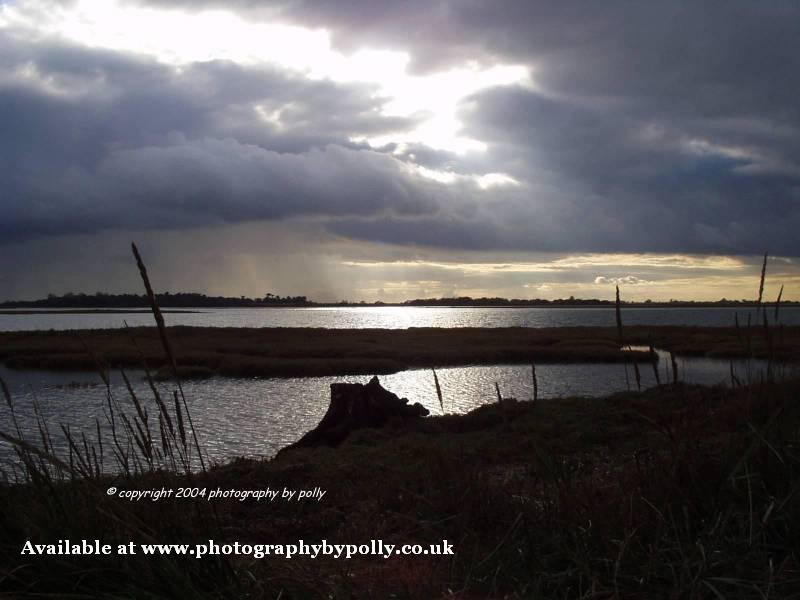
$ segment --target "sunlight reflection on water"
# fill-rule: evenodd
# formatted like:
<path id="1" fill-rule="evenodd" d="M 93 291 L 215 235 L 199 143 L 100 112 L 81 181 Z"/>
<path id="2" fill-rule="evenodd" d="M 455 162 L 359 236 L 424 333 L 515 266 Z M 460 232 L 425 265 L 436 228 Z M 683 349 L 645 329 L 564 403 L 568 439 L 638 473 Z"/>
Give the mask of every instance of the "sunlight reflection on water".
<path id="1" fill-rule="evenodd" d="M 410 307 L 348 307 L 318 308 L 186 309 L 200 312 L 165 313 L 166 325 L 222 327 L 318 327 L 335 329 L 366 328 L 400 329 L 411 327 L 536 327 L 615 326 L 615 308 L 610 307 L 570 308 L 561 307 L 509 308 Z M 0 314 L 0 331 L 41 330 L 53 329 L 122 328 L 126 320 L 130 326 L 153 326 L 152 316 L 146 313 L 106 314 L 95 313 L 91 314 Z M 739 307 L 690 308 L 686 307 L 660 308 L 625 307 L 625 326 L 645 325 L 733 326 L 736 313 L 742 323 L 746 322 L 748 309 Z M 781 309 L 781 322 L 788 325 L 800 325 L 800 307 L 787 307 Z"/>
<path id="2" fill-rule="evenodd" d="M 253 378 L 216 378 L 184 382 L 184 389 L 201 443 L 212 460 L 225 461 L 237 456 L 268 457 L 316 426 L 327 409 L 331 382 L 368 382 L 369 376 L 339 376 L 283 379 Z M 106 432 L 106 391 L 97 374 L 15 370 L 0 366 L 0 374 L 9 385 L 22 428 L 31 439 L 38 439 L 33 412 L 34 396 L 38 400 L 43 414 L 55 434 L 62 423 L 77 431 L 84 430 L 94 439 L 95 418 Z M 532 379 L 530 365 L 496 365 L 436 369 L 442 390 L 445 413 L 464 413 L 482 404 L 496 401 L 495 382 L 499 385 L 503 396 L 528 401 L 532 395 Z M 537 364 L 539 399 L 573 396 L 595 397 L 626 389 L 625 369 L 623 364 Z M 379 377 L 384 387 L 411 402 L 421 402 L 433 415 L 442 413 L 436 394 L 431 369 L 406 371 Z M 680 380 L 696 383 L 715 384 L 729 380 L 730 360 L 678 358 Z M 137 394 L 156 413 L 151 394 L 140 373 L 130 373 Z M 124 406 L 132 406 L 119 374 L 112 377 L 112 394 Z M 655 377 L 651 365 L 640 365 L 643 387 L 655 385 Z M 661 382 L 671 381 L 666 355 L 659 351 Z M 4 405 L 0 412 L 0 428 L 5 431 L 13 429 L 8 408 Z M 739 360 L 734 365 L 740 379 L 746 379 L 747 364 Z M 163 382 L 160 386 L 165 397 L 171 397 L 172 385 Z M 0 445 L 0 458 L 11 457 L 8 447 Z M 752 377 L 756 366 L 750 365 Z"/>

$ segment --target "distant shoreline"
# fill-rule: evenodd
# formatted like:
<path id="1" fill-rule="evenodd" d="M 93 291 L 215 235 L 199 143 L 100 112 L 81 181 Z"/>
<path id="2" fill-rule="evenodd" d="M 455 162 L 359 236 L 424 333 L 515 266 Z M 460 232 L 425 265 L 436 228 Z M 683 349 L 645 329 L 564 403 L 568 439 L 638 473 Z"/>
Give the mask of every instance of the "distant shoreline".
<path id="1" fill-rule="evenodd" d="M 572 297 L 550 300 L 541 298 L 465 297 L 421 298 L 397 302 L 343 300 L 335 302 L 317 302 L 305 296 L 282 296 L 270 294 L 258 298 L 214 296 L 191 292 L 165 292 L 155 294 L 157 303 L 163 309 L 183 309 L 190 311 L 224 308 L 348 308 L 367 307 L 388 308 L 411 307 L 466 308 L 614 308 L 615 301 L 596 298 L 578 298 Z M 66 310 L 98 312 L 102 311 L 135 312 L 138 308 L 147 312 L 150 308 L 150 300 L 147 296 L 138 294 L 109 294 L 99 292 L 95 294 L 67 294 L 60 296 L 53 295 L 35 300 L 10 300 L 0 303 L 0 315 L 10 309 L 29 309 L 38 312 L 46 310 L 62 313 Z M 620 305 L 630 308 L 675 308 L 679 307 L 696 308 L 752 308 L 758 306 L 775 306 L 775 301 L 764 300 L 761 304 L 755 300 L 722 298 L 714 301 L 667 300 L 622 301 Z M 800 306 L 800 302 L 786 300 L 779 303 L 783 306 Z"/>
<path id="2" fill-rule="evenodd" d="M 19 309 L 0 309 L 0 315 L 30 315 L 53 314 L 151 314 L 151 310 L 143 308 L 121 309 L 105 309 L 89 308 L 85 309 L 75 308 L 45 308 L 39 309 L 21 308 Z M 194 310 L 190 310 L 162 309 L 162 313 L 199 313 L 202 311 Z"/>
<path id="3" fill-rule="evenodd" d="M 232 309 L 322 309 L 349 308 L 439 308 L 462 309 L 529 309 L 533 308 L 550 309 L 594 309 L 601 308 L 613 310 L 615 305 L 611 302 L 592 304 L 569 304 L 565 303 L 541 304 L 517 304 L 513 305 L 493 304 L 472 304 L 468 305 L 448 304 L 355 304 L 343 304 L 339 303 L 329 304 L 293 305 L 209 306 L 187 307 L 161 307 L 162 313 L 181 314 L 200 314 L 209 310 Z M 0 315 L 82 314 L 149 314 L 152 310 L 143 307 L 127 308 L 89 308 L 51 307 L 33 308 L 28 306 L 16 308 L 0 308 Z M 700 309 L 711 308 L 750 309 L 759 307 L 755 302 L 736 304 L 676 302 L 672 303 L 653 303 L 622 302 L 623 308 L 663 309 L 667 308 L 680 309 Z M 781 302 L 781 308 L 798 308 L 800 302 Z M 762 303 L 761 306 L 773 307 L 775 303 Z"/>

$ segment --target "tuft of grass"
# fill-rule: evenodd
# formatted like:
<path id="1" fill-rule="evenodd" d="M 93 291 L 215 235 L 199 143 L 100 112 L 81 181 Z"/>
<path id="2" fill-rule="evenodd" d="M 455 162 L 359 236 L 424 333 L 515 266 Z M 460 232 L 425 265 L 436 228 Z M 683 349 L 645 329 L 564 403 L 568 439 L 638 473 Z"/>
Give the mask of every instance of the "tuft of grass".
<path id="1" fill-rule="evenodd" d="M 670 360 L 672 371 L 672 379 L 673 385 L 677 384 L 679 380 L 678 372 L 678 368 L 676 356 L 674 352 L 670 352 Z"/>
<path id="2" fill-rule="evenodd" d="M 185 413 L 191 429 L 200 464 L 202 471 L 206 470 L 205 462 L 188 407 L 181 383 L 178 367 L 166 329 L 165 323 L 150 282 L 147 270 L 136 245 L 133 241 L 130 246 L 140 273 L 157 327 L 162 345 L 172 368 Z"/>
<path id="3" fill-rule="evenodd" d="M 651 338 L 648 344 L 651 357 L 651 363 L 653 370 L 655 380 L 657 385 L 661 384 L 659 371 L 658 366 L 659 359 Z"/>
<path id="4" fill-rule="evenodd" d="M 615 306 L 615 312 L 618 340 L 621 348 L 624 346 L 623 329 L 621 314 L 621 305 L 619 285 L 616 285 Z"/>
<path id="5" fill-rule="evenodd" d="M 437 374 L 434 368 L 432 371 L 433 374 L 436 393 L 440 406 L 442 413 L 444 413 L 444 408 L 443 397 L 442 392 Z"/>
<path id="6" fill-rule="evenodd" d="M 776 300 L 774 314 L 774 319 L 777 324 L 779 320 L 779 311 L 782 297 L 784 289 L 784 285 L 782 283 Z"/>
<path id="7" fill-rule="evenodd" d="M 153 398 L 149 402 L 136 392 L 124 370 L 120 370 L 129 402 L 127 407 L 113 394 L 108 364 L 77 336 L 106 387 L 105 423 L 96 417 L 91 435 L 59 424 L 61 438 L 52 435 L 34 396 L 33 407 L 40 440 L 39 446 L 26 439 L 16 417 L 14 402 L 5 381 L 0 382 L 15 433 L 0 432 L 0 439 L 12 447 L 18 460 L 1 473 L 6 485 L 0 485 L 0 502 L 7 509 L 0 512 L 0 564 L 14 567 L 0 570 L 0 596 L 79 597 L 211 597 L 240 596 L 241 582 L 235 577 L 227 557 L 213 557 L 200 566 L 175 556 L 61 556 L 53 560 L 43 556 L 20 562 L 21 539 L 50 544 L 58 540 L 98 539 L 113 545 L 133 543 L 182 543 L 219 536 L 219 525 L 213 507 L 196 500 L 181 501 L 169 508 L 131 504 L 106 492 L 107 488 L 184 487 L 193 475 L 191 453 L 183 418 L 187 418 L 203 474 L 207 472 L 185 399 L 179 403 L 176 389 L 174 415 L 166 406 L 132 334 L 132 343 L 139 353 Z M 153 298 L 153 311 L 166 355 L 175 363 L 163 321 L 154 298 L 143 262 L 134 245 L 134 253 L 149 297 Z"/>
<path id="8" fill-rule="evenodd" d="M 630 391 L 630 381 L 628 371 L 628 353 L 624 351 L 625 342 L 624 342 L 622 318 L 621 315 L 621 305 L 619 285 L 616 285 L 615 306 L 615 312 L 617 332 L 618 341 L 620 349 L 623 350 L 624 360 L 624 368 L 626 383 L 626 388 Z M 638 367 L 636 367 L 636 373 L 637 381 L 640 390 L 640 379 L 638 373 Z"/>
<path id="9" fill-rule="evenodd" d="M 762 268 L 761 270 L 759 286 L 757 302 L 757 308 L 761 307 L 763 296 L 765 281 L 768 256 L 768 253 L 764 253 Z"/>

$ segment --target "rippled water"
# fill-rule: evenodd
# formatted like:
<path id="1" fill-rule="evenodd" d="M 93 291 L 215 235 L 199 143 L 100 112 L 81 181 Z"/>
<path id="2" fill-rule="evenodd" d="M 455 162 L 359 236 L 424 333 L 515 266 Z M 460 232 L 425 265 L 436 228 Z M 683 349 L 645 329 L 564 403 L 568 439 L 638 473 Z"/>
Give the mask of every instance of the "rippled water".
<path id="1" fill-rule="evenodd" d="M 439 307 L 342 307 L 338 308 L 301 308 L 199 309 L 194 313 L 167 313 L 165 318 L 168 325 L 212 326 L 217 327 L 289 327 L 366 328 L 451 327 L 515 327 L 615 326 L 614 307 L 578 308 L 461 308 Z M 154 324 L 152 318 L 148 313 L 108 314 L 0 314 L 0 331 L 39 330 L 56 329 L 121 328 L 126 320 L 130 326 Z M 737 312 L 741 322 L 746 323 L 748 309 L 738 308 L 624 308 L 623 318 L 626 325 L 655 325 L 732 326 Z M 790 325 L 800 325 L 800 307 L 783 307 L 781 311 L 781 322 Z"/>
<path id="2" fill-rule="evenodd" d="M 328 406 L 331 382 L 368 382 L 366 375 L 282 379 L 252 378 L 219 378 L 185 382 L 184 389 L 201 443 L 212 460 L 223 461 L 239 456 L 272 456 L 282 447 L 294 441 L 318 423 Z M 61 422 L 74 430 L 86 430 L 93 440 L 96 418 L 106 432 L 106 391 L 98 376 L 85 373 L 58 373 L 42 371 L 12 370 L 0 366 L 0 375 L 8 382 L 22 428 L 34 439 L 38 436 L 33 415 L 34 397 L 38 399 L 43 414 L 56 435 Z M 529 400 L 533 392 L 530 366 L 502 365 L 437 369 L 446 413 L 463 413 L 482 404 L 496 401 L 495 382 L 499 384 L 503 396 Z M 536 367 L 540 399 L 570 396 L 595 397 L 626 389 L 625 367 L 620 364 L 544 364 Z M 392 392 L 423 404 L 434 414 L 441 414 L 431 370 L 411 370 L 380 377 L 381 383 Z M 710 384 L 725 382 L 729 377 L 730 361 L 710 359 L 678 359 L 681 380 Z M 135 392 L 150 405 L 152 415 L 156 413 L 149 390 L 140 373 L 133 373 Z M 111 392 L 118 401 L 133 410 L 119 375 L 114 375 Z M 8 407 L 0 408 L 0 428 L 9 432 L 11 423 Z M 641 366 L 643 386 L 656 383 L 650 366 Z M 670 379 L 666 372 L 668 362 L 662 354 L 660 365 L 662 382 Z M 737 376 L 746 379 L 747 364 L 736 363 Z M 8 460 L 12 457 L 7 447 L 0 445 L 0 458 Z M 159 384 L 167 398 L 171 396 L 171 385 Z"/>

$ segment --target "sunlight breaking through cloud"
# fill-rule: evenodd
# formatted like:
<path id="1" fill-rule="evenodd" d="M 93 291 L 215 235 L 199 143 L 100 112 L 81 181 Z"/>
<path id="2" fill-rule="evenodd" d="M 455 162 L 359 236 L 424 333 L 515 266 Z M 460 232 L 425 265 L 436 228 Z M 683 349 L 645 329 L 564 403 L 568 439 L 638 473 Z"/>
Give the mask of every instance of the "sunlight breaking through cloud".
<path id="1" fill-rule="evenodd" d="M 421 123 L 411 130 L 377 137 L 353 137 L 354 142 L 363 140 L 376 148 L 392 143 L 415 142 L 458 153 L 486 150 L 484 142 L 461 135 L 462 124 L 456 115 L 459 102 L 473 93 L 495 86 L 514 84 L 530 85 L 529 69 L 520 65 L 496 65 L 486 69 L 468 60 L 464 66 L 426 75 L 413 75 L 408 72 L 409 54 L 404 52 L 365 48 L 346 54 L 333 49 L 328 30 L 250 21 L 232 12 L 221 10 L 186 11 L 149 8 L 111 0 L 78 0 L 74 5 L 40 2 L 0 5 L 0 27 L 33 40 L 48 36 L 61 38 L 93 48 L 101 48 L 148 56 L 179 69 L 192 63 L 220 60 L 245 65 L 274 65 L 310 79 L 327 79 L 338 82 L 360 82 L 375 85 L 375 95 L 384 98 L 382 113 L 387 116 L 423 116 Z"/>
<path id="2" fill-rule="evenodd" d="M 413 267 L 431 267 L 469 272 L 504 272 L 511 273 L 567 271 L 595 267 L 643 267 L 669 269 L 692 270 L 699 269 L 708 270 L 733 271 L 745 269 L 746 263 L 739 258 L 722 256 L 660 255 L 638 254 L 593 254 L 562 257 L 546 262 L 506 262 L 502 263 L 486 262 L 471 263 L 461 262 L 411 261 L 347 261 L 343 263 L 348 266 L 383 269 Z"/>

